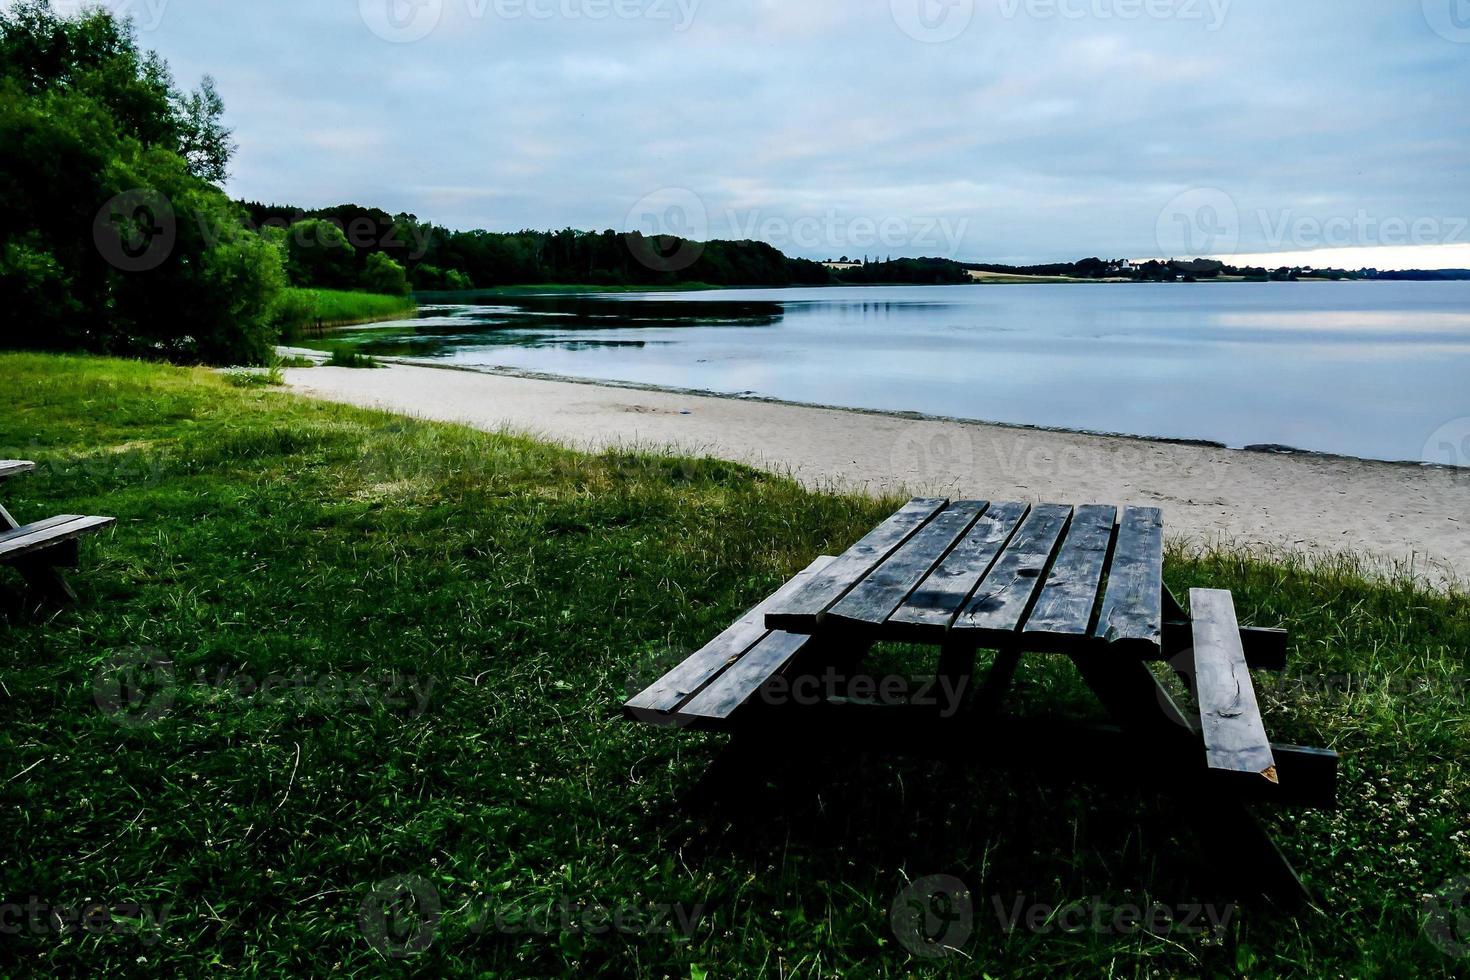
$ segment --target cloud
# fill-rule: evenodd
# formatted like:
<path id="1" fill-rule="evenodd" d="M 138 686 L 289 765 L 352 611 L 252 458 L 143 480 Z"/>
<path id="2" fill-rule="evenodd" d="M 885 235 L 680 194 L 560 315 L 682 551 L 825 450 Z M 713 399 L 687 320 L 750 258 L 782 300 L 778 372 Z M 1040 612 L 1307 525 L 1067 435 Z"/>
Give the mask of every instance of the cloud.
<path id="1" fill-rule="evenodd" d="M 713 215 L 756 212 L 789 225 L 835 212 L 853 220 L 966 219 L 961 258 L 1015 261 L 1157 254 L 1159 219 L 1172 200 L 1192 188 L 1220 189 L 1242 214 L 1241 251 L 1277 251 L 1297 243 L 1255 233 L 1255 214 L 1308 214 L 1322 223 L 1359 214 L 1446 222 L 1470 212 L 1470 48 L 1432 30 L 1419 3 L 1169 2 L 976 0 L 973 17 L 952 40 L 925 44 L 900 27 L 886 3 L 671 0 L 524 0 L 550 16 L 501 15 L 492 0 L 437 0 L 443 15 L 423 40 L 394 44 L 371 31 L 353 3 L 197 0 L 172 4 L 140 40 L 168 57 L 181 80 L 217 75 L 240 149 L 230 189 L 239 196 L 316 206 L 351 200 L 414 213 L 454 227 L 618 227 L 634 202 L 667 188 L 688 188 Z M 1112 17 L 1139 6 L 1168 16 Z"/>

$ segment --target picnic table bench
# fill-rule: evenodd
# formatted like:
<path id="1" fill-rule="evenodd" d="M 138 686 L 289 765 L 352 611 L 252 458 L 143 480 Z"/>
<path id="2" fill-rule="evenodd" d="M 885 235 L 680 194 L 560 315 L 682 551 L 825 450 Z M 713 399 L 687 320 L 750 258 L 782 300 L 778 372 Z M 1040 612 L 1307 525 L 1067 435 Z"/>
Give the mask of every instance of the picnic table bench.
<path id="1" fill-rule="evenodd" d="M 40 597 L 56 600 L 75 600 L 76 595 L 58 569 L 62 567 L 76 567 L 79 560 L 79 539 L 114 523 L 114 518 L 77 515 L 61 515 L 23 526 L 0 504 L 0 565 L 12 565 Z M 34 462 L 18 460 L 0 460 L 0 481 L 34 470 Z"/>
<path id="2" fill-rule="evenodd" d="M 1270 742 L 1252 685 L 1250 669 L 1285 670 L 1287 633 L 1239 626 L 1230 592 L 1191 589 L 1187 611 L 1163 583 L 1163 515 L 1158 508 L 972 501 L 915 498 L 841 555 L 820 557 L 700 650 L 625 703 L 624 715 L 641 722 L 731 732 L 760 752 L 793 738 L 816 739 L 855 750 L 908 752 L 1099 778 L 1113 775 L 1194 798 L 1192 818 L 1217 859 L 1251 887 L 1293 906 L 1311 899 L 1305 887 L 1246 805 L 1253 801 L 1328 807 L 1335 805 L 1338 756 L 1330 751 Z M 874 643 L 924 644 L 937 648 L 936 677 L 951 681 L 950 690 L 968 690 L 979 649 L 996 651 L 987 674 L 962 709 L 843 696 L 792 697 L 804 677 L 855 671 Z M 1068 656 L 1109 717 L 1108 725 L 1013 719 L 1000 709 L 1022 654 Z M 1149 667 L 1149 662 L 1166 662 L 1193 693 L 1198 709 L 1186 711 Z"/>

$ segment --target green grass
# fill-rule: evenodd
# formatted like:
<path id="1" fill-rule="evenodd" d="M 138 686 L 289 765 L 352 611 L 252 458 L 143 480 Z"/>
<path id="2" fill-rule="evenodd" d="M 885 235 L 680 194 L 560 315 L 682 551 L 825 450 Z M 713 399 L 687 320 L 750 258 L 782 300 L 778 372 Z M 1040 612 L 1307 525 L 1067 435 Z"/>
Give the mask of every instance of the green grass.
<path id="1" fill-rule="evenodd" d="M 326 362 L 326 366 L 362 369 L 371 369 L 383 366 L 379 362 L 370 356 L 339 347 L 333 347 Z"/>
<path id="2" fill-rule="evenodd" d="M 294 288 L 286 289 L 288 301 L 294 304 L 308 304 L 312 311 L 307 325 L 314 327 L 318 319 L 324 327 L 340 326 L 389 320 L 412 316 L 417 307 L 413 298 L 356 291 Z"/>
<path id="3" fill-rule="evenodd" d="M 115 514 L 118 525 L 83 546 L 79 604 L 41 622 L 14 617 L 0 624 L 2 901 L 66 906 L 95 901 L 169 907 L 161 927 L 100 936 L 4 935 L 0 974 L 647 976 L 1452 976 L 1468 963 L 1439 951 L 1422 930 L 1421 895 L 1469 871 L 1465 664 L 1470 627 L 1467 599 L 1365 581 L 1352 565 L 1263 564 L 1227 554 L 1172 555 L 1167 574 L 1175 590 L 1203 584 L 1234 589 L 1243 620 L 1293 630 L 1293 674 L 1260 692 L 1275 737 L 1344 752 L 1340 811 L 1266 814 L 1287 852 L 1323 897 L 1325 913 L 1296 920 L 1245 907 L 1213 938 L 1003 933 L 990 898 L 1219 901 L 1192 855 L 1176 805 L 1152 796 L 833 751 L 778 795 L 752 793 L 746 810 L 698 810 L 680 802 L 723 743 L 719 737 L 629 724 L 617 712 L 627 693 L 706 639 L 816 554 L 846 547 L 894 503 L 805 492 L 790 481 L 721 462 L 629 453 L 583 455 L 544 444 L 229 386 L 217 373 L 95 359 L 0 354 L 0 457 L 36 459 L 39 471 L 4 483 L 4 504 L 23 522 L 60 512 Z M 907 879 L 954 874 L 977 893 L 976 926 L 960 957 L 915 959 L 894 939 L 889 910 Z M 385 959 L 366 940 L 359 915 L 375 885 L 401 875 L 435 892 L 443 913 L 429 948 L 404 964 Z M 597 934 L 573 928 L 495 930 L 486 910 L 539 916 L 563 902 L 643 909 L 659 904 L 706 904 L 692 936 Z M 1017 705 L 1090 709 L 1065 661 L 1024 662 Z M 137 654 L 171 662 L 176 682 L 120 709 L 108 664 Z M 289 695 L 250 693 L 268 675 L 302 679 Z M 1350 692 L 1323 691 L 1309 677 L 1353 674 Z"/>

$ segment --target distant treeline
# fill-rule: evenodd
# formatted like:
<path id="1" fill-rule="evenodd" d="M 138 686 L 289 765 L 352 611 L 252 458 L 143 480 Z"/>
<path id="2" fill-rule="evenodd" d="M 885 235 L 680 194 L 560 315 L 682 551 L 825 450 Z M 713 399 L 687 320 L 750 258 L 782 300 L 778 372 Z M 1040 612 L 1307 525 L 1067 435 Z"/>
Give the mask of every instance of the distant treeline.
<path id="1" fill-rule="evenodd" d="M 401 267 L 414 291 L 459 291 L 521 285 L 552 284 L 662 288 L 690 284 L 718 286 L 782 286 L 860 284 L 955 284 L 972 282 L 971 270 L 1001 274 L 1147 282 L 1199 281 L 1225 277 L 1259 281 L 1291 281 L 1304 277 L 1338 279 L 1470 279 L 1470 274 L 1327 269 L 1240 267 L 1209 259 L 1133 261 L 1092 257 L 1075 262 L 1023 266 L 963 262 L 933 257 L 862 261 L 837 270 L 815 261 L 789 257 L 765 242 L 720 240 L 697 242 L 670 236 L 584 230 L 456 231 L 406 214 L 353 204 L 314 209 L 255 202 L 241 203 L 255 228 L 298 229 L 289 236 L 292 278 L 300 284 L 335 287 L 386 280 Z M 331 235 L 334 252 L 354 251 L 353 261 L 339 261 L 335 272 L 309 246 L 327 238 L 325 224 L 342 235 Z M 370 286 L 382 292 L 393 292 L 389 284 Z M 316 230 L 302 242 L 299 230 Z"/>
<path id="2" fill-rule="evenodd" d="M 390 214 L 380 209 L 349 204 L 314 210 L 249 202 L 243 204 L 256 225 L 291 226 L 307 220 L 325 220 L 340 228 L 361 259 L 383 253 L 405 267 L 415 290 L 449 290 L 546 283 L 599 285 L 668 286 L 693 282 L 714 285 L 823 285 L 832 282 L 832 273 L 818 262 L 789 258 L 768 243 L 749 241 L 690 242 L 681 239 L 646 237 L 637 233 L 526 230 L 515 232 L 455 231 L 425 222 L 410 214 Z"/>
<path id="3" fill-rule="evenodd" d="M 1059 276 L 1086 279 L 1123 279 L 1143 282 L 1196 281 L 1226 277 L 1258 281 L 1296 281 L 1302 278 L 1341 280 L 1384 280 L 1433 281 L 1470 279 L 1470 270 L 1429 270 L 1383 271 L 1369 268 L 1353 270 L 1291 266 L 1273 268 L 1246 266 L 1240 267 L 1209 259 L 1175 260 L 1152 260 L 1141 263 L 1121 259 L 1107 260 L 1091 257 L 1076 262 L 1023 266 L 971 263 L 964 264 L 963 268 L 992 273 L 1035 276 Z"/>
<path id="4" fill-rule="evenodd" d="M 911 283 L 916 284 L 962 283 L 972 281 L 962 264 L 939 258 L 906 258 L 858 263 L 854 268 L 832 270 L 817 261 L 788 257 L 771 245 L 757 241 L 691 241 L 669 236 L 652 237 L 633 232 L 565 230 L 553 231 L 524 230 L 516 232 L 457 231 L 419 220 L 417 216 L 350 204 L 314 209 L 250 202 L 242 203 L 256 227 L 288 228 L 324 220 L 339 229 L 358 254 L 356 263 L 362 267 L 370 255 L 382 254 L 406 269 L 410 285 L 417 291 L 463 290 L 550 283 L 577 285 L 665 287 L 693 283 L 721 286 L 768 286 Z"/>

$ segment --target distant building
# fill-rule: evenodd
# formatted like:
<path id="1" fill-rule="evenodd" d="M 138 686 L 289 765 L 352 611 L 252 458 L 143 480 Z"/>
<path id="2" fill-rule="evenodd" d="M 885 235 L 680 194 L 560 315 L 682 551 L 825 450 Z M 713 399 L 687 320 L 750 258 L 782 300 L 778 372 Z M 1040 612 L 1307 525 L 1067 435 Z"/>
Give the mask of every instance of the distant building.
<path id="1" fill-rule="evenodd" d="M 861 268 L 862 262 L 835 262 L 829 261 L 820 263 L 828 269 L 841 271 L 842 270 Z"/>

